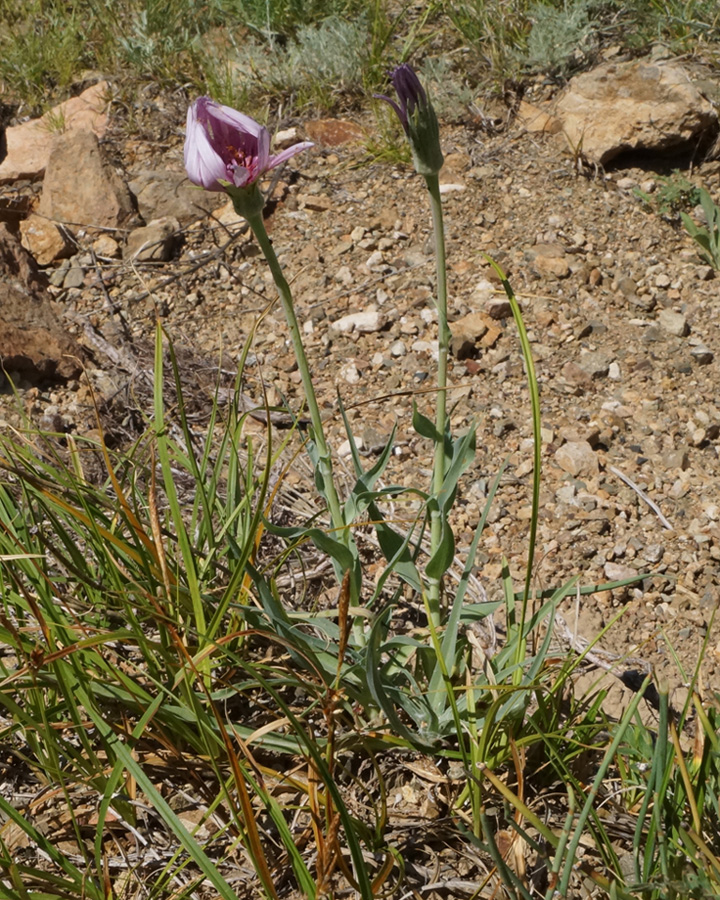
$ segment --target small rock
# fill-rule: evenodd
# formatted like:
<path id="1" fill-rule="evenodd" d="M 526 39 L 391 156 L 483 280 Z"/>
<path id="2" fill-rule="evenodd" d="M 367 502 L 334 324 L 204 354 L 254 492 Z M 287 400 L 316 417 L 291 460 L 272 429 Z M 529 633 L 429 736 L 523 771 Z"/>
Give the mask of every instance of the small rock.
<path id="1" fill-rule="evenodd" d="M 598 459 L 590 444 L 585 441 L 566 443 L 555 452 L 555 460 L 562 469 L 575 477 L 591 477 L 599 472 Z"/>
<path id="2" fill-rule="evenodd" d="M 170 216 L 175 218 L 182 224 L 188 224 L 204 217 L 217 208 L 222 201 L 223 194 L 204 191 L 189 182 L 185 174 L 167 169 L 144 170 L 133 176 L 128 186 L 136 199 L 138 210 L 146 222 Z M 222 224 L 232 225 L 238 221 L 237 215 L 228 216 L 227 203 L 218 212 L 226 217 Z"/>
<path id="3" fill-rule="evenodd" d="M 367 136 L 366 131 L 358 124 L 345 119 L 326 119 L 312 120 L 304 122 L 304 129 L 309 139 L 317 144 L 334 147 L 346 144 L 363 142 Z"/>
<path id="4" fill-rule="evenodd" d="M 689 466 L 689 458 L 686 450 L 673 450 L 666 453 L 662 458 L 664 466 L 668 469 L 672 469 L 677 468 L 683 471 L 687 470 Z"/>
<path id="5" fill-rule="evenodd" d="M 176 236 L 180 230 L 180 225 L 177 219 L 170 217 L 165 217 L 151 222 L 145 227 L 134 229 L 128 236 L 124 259 L 142 261 L 164 262 L 171 259 L 174 251 Z"/>
<path id="6" fill-rule="evenodd" d="M 565 255 L 565 250 L 560 244 L 538 244 L 531 248 L 527 255 L 529 256 L 535 269 L 540 275 L 547 274 L 552 275 L 560 279 L 567 277 L 570 273 L 570 267 Z"/>
<path id="7" fill-rule="evenodd" d="M 578 505 L 575 499 L 576 487 L 572 482 L 561 486 L 555 491 L 555 495 L 558 502 L 576 506 Z"/>
<path id="8" fill-rule="evenodd" d="M 367 259 L 365 264 L 368 270 L 372 272 L 386 272 L 390 270 L 390 268 L 384 260 L 382 252 L 378 250 L 371 254 L 371 256 Z"/>
<path id="9" fill-rule="evenodd" d="M 657 303 L 656 297 L 649 293 L 638 295 L 632 295 L 627 297 L 628 302 L 644 312 L 651 312 L 656 307 Z"/>
<path id="10" fill-rule="evenodd" d="M 576 364 L 593 379 L 604 377 L 608 374 L 610 360 L 608 354 L 603 351 L 593 351 L 582 354 Z"/>
<path id="11" fill-rule="evenodd" d="M 492 298 L 486 302 L 485 309 L 486 313 L 494 320 L 500 320 L 512 316 L 512 309 L 510 303 L 507 299 L 497 298 Z"/>
<path id="12" fill-rule="evenodd" d="M 353 332 L 362 333 L 375 333 L 379 331 L 384 327 L 385 321 L 385 316 L 379 311 L 375 309 L 370 309 L 365 311 L 353 313 L 344 316 L 332 323 L 331 328 L 336 331 L 342 333 L 349 333 Z"/>
<path id="13" fill-rule="evenodd" d="M 707 265 L 701 265 L 696 268 L 696 275 L 699 281 L 707 281 L 713 279 L 715 270 L 711 266 Z"/>
<path id="14" fill-rule="evenodd" d="M 638 571 L 632 567 L 612 562 L 607 562 L 604 566 L 604 571 L 606 578 L 611 581 L 622 581 L 638 577 Z"/>
<path id="15" fill-rule="evenodd" d="M 274 138 L 273 145 L 275 149 L 284 149 L 298 142 L 299 140 L 297 129 L 298 128 L 292 127 L 276 132 Z"/>
<path id="16" fill-rule="evenodd" d="M 617 187 L 621 190 L 626 191 L 632 190 L 637 184 L 636 180 L 630 176 L 626 176 L 618 179 L 617 183 Z"/>
<path id="17" fill-rule="evenodd" d="M 637 291 L 637 285 L 634 280 L 626 276 L 619 279 L 617 283 L 618 290 L 621 292 L 624 297 L 629 298 L 636 295 Z"/>
<path id="18" fill-rule="evenodd" d="M 345 458 L 350 457 L 352 453 L 351 445 L 349 439 L 345 439 L 338 447 L 337 451 L 339 456 Z M 362 437 L 356 436 L 354 438 L 357 449 L 362 450 L 366 448 Z"/>
<path id="19" fill-rule="evenodd" d="M 568 361 L 561 369 L 561 374 L 567 383 L 582 388 L 587 389 L 592 385 L 593 379 L 591 375 L 576 363 L 572 361 Z"/>
<path id="20" fill-rule="evenodd" d="M 643 550 L 642 557 L 650 563 L 659 563 L 664 555 L 664 546 L 660 544 L 650 544 Z"/>
<path id="21" fill-rule="evenodd" d="M 714 358 L 714 353 L 706 347 L 702 345 L 698 345 L 692 349 L 691 354 L 694 359 L 698 364 L 703 365 L 711 363 Z"/>
<path id="22" fill-rule="evenodd" d="M 450 345 L 451 352 L 456 359 L 461 360 L 471 358 L 476 352 L 476 342 L 483 338 L 490 328 L 485 314 L 476 312 L 462 317 L 451 324 L 451 331 L 452 335 Z"/>
<path id="23" fill-rule="evenodd" d="M 658 315 L 658 322 L 663 329 L 670 334 L 675 336 L 682 337 L 688 334 L 689 328 L 686 318 L 681 314 L 670 309 L 662 309 Z"/>
<path id="24" fill-rule="evenodd" d="M 65 132 L 92 131 L 98 137 L 104 137 L 108 122 L 108 82 L 101 81 L 91 86 L 81 94 L 56 106 L 41 118 L 28 121 L 16 126 L 8 128 L 6 132 L 7 154 L 0 164 L 0 184 L 9 183 L 25 178 L 36 179 L 42 175 L 47 165 L 52 143 L 51 136 L 58 123 L 62 123 Z"/>
<path id="25" fill-rule="evenodd" d="M 355 362 L 351 361 L 340 367 L 340 375 L 343 380 L 349 384 L 354 385 L 358 383 L 361 378 L 361 374 Z"/>
<path id="26" fill-rule="evenodd" d="M 45 276 L 38 270 L 36 263 L 5 224 L 0 224 L 0 356 L 5 372 L 16 372 L 21 377 L 34 383 L 59 379 L 76 378 L 81 370 L 84 353 L 73 338 L 66 334 L 53 310 L 51 300 L 47 293 Z"/>
<path id="27" fill-rule="evenodd" d="M 33 214 L 20 223 L 21 243 L 33 256 L 40 266 L 46 266 L 56 260 L 69 257 L 74 252 L 74 247 L 67 230 L 59 227 L 47 218 Z"/>
<path id="28" fill-rule="evenodd" d="M 620 154 L 630 151 L 642 151 L 659 154 L 691 142 L 693 138 L 716 124 L 717 114 L 712 105 L 695 85 L 688 69 L 675 62 L 648 58 L 619 62 L 612 60 L 585 73 L 573 77 L 554 109 L 572 146 L 582 146 L 583 153 L 592 161 L 604 165 Z"/>
<path id="29" fill-rule="evenodd" d="M 406 355 L 407 349 L 405 343 L 401 340 L 397 340 L 391 344 L 390 348 L 390 352 L 392 356 L 398 358 Z"/>
<path id="30" fill-rule="evenodd" d="M 457 181 L 451 181 L 449 182 L 444 182 L 439 185 L 439 190 L 441 194 L 445 194 L 456 193 L 465 191 L 466 187 L 464 183 Z"/>
<path id="31" fill-rule="evenodd" d="M 63 288 L 68 289 L 83 287 L 85 278 L 85 270 L 79 266 L 71 266 L 66 272 L 63 282 Z"/>
<path id="32" fill-rule="evenodd" d="M 109 234 L 101 234 L 92 244 L 93 250 L 98 257 L 109 259 L 116 259 L 120 257 L 121 253 L 119 244 Z"/>
<path id="33" fill-rule="evenodd" d="M 324 212 L 333 208 L 333 200 L 328 196 L 320 194 L 311 194 L 297 194 L 297 200 L 300 207 L 311 211 Z"/>

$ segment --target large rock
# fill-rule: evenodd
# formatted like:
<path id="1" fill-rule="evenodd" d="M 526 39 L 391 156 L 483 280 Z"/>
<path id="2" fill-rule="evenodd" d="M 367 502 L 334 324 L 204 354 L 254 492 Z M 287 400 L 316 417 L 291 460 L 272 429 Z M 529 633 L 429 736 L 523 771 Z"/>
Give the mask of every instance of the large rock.
<path id="1" fill-rule="evenodd" d="M 82 349 L 63 329 L 51 306 L 46 290 L 47 282 L 32 258 L 5 224 L 0 224 L 0 358 L 4 372 L 16 373 L 33 382 L 40 382 L 77 377 L 81 369 Z"/>
<path id="2" fill-rule="evenodd" d="M 635 60 L 630 62 L 609 63 L 573 78 L 556 105 L 555 113 L 562 122 L 565 133 L 573 146 L 581 148 L 583 154 L 592 161 L 605 165 L 623 152 L 635 150 L 659 152 L 675 149 L 690 141 L 703 132 L 717 126 L 717 113 L 694 85 L 685 69 L 675 63 Z"/>
<path id="3" fill-rule="evenodd" d="M 0 164 L 0 184 L 9 183 L 22 179 L 34 180 L 42 177 L 49 159 L 52 136 L 57 133 L 69 134 L 78 131 L 88 131 L 100 138 L 105 134 L 108 118 L 107 82 L 102 81 L 90 87 L 77 97 L 72 98 L 53 108 L 41 118 L 28 121 L 7 129 L 5 133 L 7 154 Z"/>
<path id="4" fill-rule="evenodd" d="M 105 159 L 96 136 L 87 130 L 58 135 L 53 142 L 44 180 L 41 198 L 37 213 L 51 220 L 77 227 L 114 228 L 126 224 L 135 211 L 128 187 Z"/>

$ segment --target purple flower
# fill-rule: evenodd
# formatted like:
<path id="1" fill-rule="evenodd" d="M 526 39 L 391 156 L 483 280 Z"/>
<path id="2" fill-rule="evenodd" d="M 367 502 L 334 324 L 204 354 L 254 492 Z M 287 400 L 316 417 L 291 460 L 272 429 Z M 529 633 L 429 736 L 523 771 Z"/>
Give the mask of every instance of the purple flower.
<path id="1" fill-rule="evenodd" d="M 428 106 L 427 95 L 415 72 L 409 64 L 402 64 L 394 69 L 390 76 L 401 105 L 391 98 L 384 95 L 375 95 L 378 99 L 382 99 L 390 104 L 395 110 L 407 135 L 409 133 L 408 115 L 412 116 L 416 108 Z"/>
<path id="2" fill-rule="evenodd" d="M 226 106 L 217 103 L 208 97 L 200 97 L 188 108 L 184 160 L 185 168 L 190 181 L 210 191 L 222 192 L 234 188 L 250 188 L 267 172 L 303 150 L 313 146 L 311 142 L 301 142 L 275 155 L 270 155 L 270 136 L 268 130 L 249 117 Z"/>
<path id="3" fill-rule="evenodd" d="M 418 77 L 410 65 L 402 64 L 394 69 L 390 76 L 398 97 L 399 103 L 384 95 L 374 95 L 379 99 L 386 101 L 395 109 L 408 138 L 416 171 L 424 176 L 438 174 L 444 162 L 440 144 L 437 117 L 425 91 Z"/>

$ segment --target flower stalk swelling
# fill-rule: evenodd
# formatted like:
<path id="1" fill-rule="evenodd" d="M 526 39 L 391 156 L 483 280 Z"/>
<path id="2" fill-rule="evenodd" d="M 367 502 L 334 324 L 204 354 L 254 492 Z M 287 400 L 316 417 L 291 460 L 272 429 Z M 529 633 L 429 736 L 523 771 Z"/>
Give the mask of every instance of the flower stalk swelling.
<path id="1" fill-rule="evenodd" d="M 443 514 L 437 502 L 444 483 L 446 472 L 445 440 L 447 375 L 450 335 L 447 317 L 447 280 L 443 216 L 438 174 L 442 168 L 444 160 L 440 144 L 438 120 L 427 94 L 411 66 L 404 64 L 395 68 L 390 76 L 398 97 L 398 102 L 383 95 L 376 95 L 391 105 L 396 112 L 407 135 L 416 171 L 424 177 L 429 193 L 434 235 L 437 281 L 436 307 L 438 316 L 438 389 L 436 409 L 436 429 L 432 486 L 433 502 L 430 515 L 431 560 L 443 541 Z M 433 575 L 428 578 L 428 605 L 431 624 L 436 628 L 440 623 L 440 601 L 441 579 Z"/>
<path id="2" fill-rule="evenodd" d="M 207 97 L 201 97 L 193 103 L 188 111 L 184 158 L 186 171 L 190 181 L 210 191 L 225 191 L 232 199 L 236 212 L 247 220 L 267 261 L 276 286 L 287 323 L 302 382 L 312 426 L 312 436 L 317 449 L 319 470 L 334 529 L 339 530 L 341 539 L 348 542 L 342 509 L 334 483 L 331 458 L 296 315 L 291 291 L 264 225 L 262 213 L 265 201 L 258 184 L 264 174 L 301 151 L 312 146 L 310 142 L 299 143 L 274 156 L 269 153 L 270 137 L 268 130 L 252 119 Z"/>

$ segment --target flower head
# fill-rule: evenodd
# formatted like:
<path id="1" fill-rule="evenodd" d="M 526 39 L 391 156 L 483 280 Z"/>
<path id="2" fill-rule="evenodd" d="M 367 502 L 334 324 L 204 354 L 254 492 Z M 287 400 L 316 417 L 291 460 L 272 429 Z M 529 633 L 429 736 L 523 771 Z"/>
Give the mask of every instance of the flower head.
<path id="1" fill-rule="evenodd" d="M 435 112 L 418 77 L 410 65 L 402 64 L 394 69 L 390 76 L 398 97 L 399 103 L 384 95 L 375 95 L 380 99 L 387 101 L 395 110 L 408 137 L 416 171 L 424 175 L 438 174 L 444 162 L 439 139 L 439 128 Z"/>
<path id="2" fill-rule="evenodd" d="M 184 158 L 185 168 L 190 181 L 210 191 L 228 191 L 235 200 L 236 193 L 233 189 L 252 188 L 264 174 L 301 151 L 312 146 L 311 142 L 301 142 L 275 155 L 270 155 L 270 136 L 268 130 L 249 117 L 207 97 L 200 97 L 188 108 Z"/>

